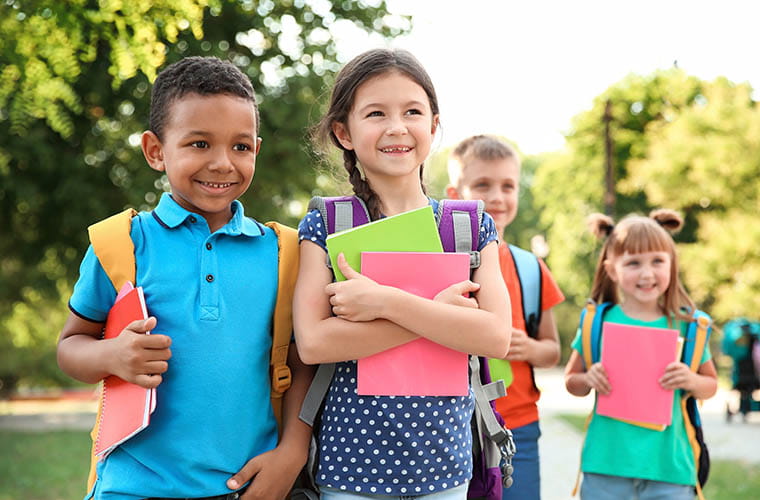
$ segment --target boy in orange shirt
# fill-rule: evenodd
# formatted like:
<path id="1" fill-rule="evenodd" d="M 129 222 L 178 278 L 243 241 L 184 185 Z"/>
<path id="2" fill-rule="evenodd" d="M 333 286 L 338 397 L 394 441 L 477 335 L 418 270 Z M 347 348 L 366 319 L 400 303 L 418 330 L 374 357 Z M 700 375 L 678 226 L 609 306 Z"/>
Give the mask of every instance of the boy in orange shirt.
<path id="1" fill-rule="evenodd" d="M 542 260 L 537 258 L 540 269 L 540 321 L 533 337 L 527 333 L 525 314 L 522 307 L 522 291 L 514 258 L 508 244 L 501 240 L 499 247 L 500 267 L 512 302 L 512 340 L 505 360 L 489 360 L 493 374 L 505 373 L 508 396 L 497 400 L 496 407 L 513 433 L 517 448 L 513 463 L 515 468 L 513 486 L 503 490 L 503 499 L 540 500 L 540 478 L 538 444 L 540 433 L 537 403 L 540 393 L 534 382 L 533 367 L 549 368 L 556 365 L 560 356 L 559 340 L 551 308 L 564 300 L 564 296 Z M 494 136 L 478 135 L 466 139 L 457 145 L 450 157 L 448 167 L 450 184 L 447 188 L 447 197 L 457 199 L 483 199 L 486 211 L 493 217 L 499 236 L 503 235 L 505 229 L 515 218 L 518 208 L 520 162 L 514 149 Z"/>

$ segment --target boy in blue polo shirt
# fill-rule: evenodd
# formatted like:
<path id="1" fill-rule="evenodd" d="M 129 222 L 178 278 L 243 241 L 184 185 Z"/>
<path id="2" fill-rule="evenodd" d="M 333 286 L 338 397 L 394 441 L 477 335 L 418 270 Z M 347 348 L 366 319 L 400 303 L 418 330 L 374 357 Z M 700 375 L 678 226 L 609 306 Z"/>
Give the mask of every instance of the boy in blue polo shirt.
<path id="1" fill-rule="evenodd" d="M 279 439 L 270 399 L 269 359 L 271 344 L 271 319 L 277 291 L 278 243 L 273 230 L 244 215 L 239 198 L 251 184 L 261 140 L 258 136 L 258 111 L 250 80 L 232 64 L 215 58 L 189 57 L 169 66 L 157 77 L 152 91 L 150 129 L 142 135 L 142 149 L 149 166 L 167 176 L 171 189 L 152 212 L 142 212 L 132 220 L 131 235 L 135 248 L 137 283 L 142 286 L 151 318 L 132 323 L 115 339 L 101 340 L 103 325 L 116 293 L 91 247 L 87 250 L 69 305 L 71 313 L 61 333 L 58 348 L 59 365 L 70 377 L 93 384 L 112 374 L 144 387 L 157 389 L 157 406 L 148 427 L 115 449 L 97 468 L 97 480 L 86 498 L 111 499 L 213 498 L 217 499 L 284 498 L 307 458 L 310 429 L 296 417 L 312 372 L 299 361 L 295 347 L 288 351 L 293 383 L 284 400 L 283 432 Z M 253 478 L 246 491 L 243 478 Z"/>

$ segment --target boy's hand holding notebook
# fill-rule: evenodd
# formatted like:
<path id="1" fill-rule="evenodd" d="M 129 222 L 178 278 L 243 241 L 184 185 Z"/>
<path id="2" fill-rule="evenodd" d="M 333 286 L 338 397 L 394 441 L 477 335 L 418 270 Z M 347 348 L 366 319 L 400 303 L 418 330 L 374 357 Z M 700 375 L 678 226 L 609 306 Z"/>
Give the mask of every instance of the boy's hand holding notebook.
<path id="1" fill-rule="evenodd" d="M 114 375 L 104 378 L 102 405 L 99 411 L 97 435 L 95 442 L 95 454 L 103 458 L 119 445 L 139 432 L 149 424 L 150 414 L 154 411 L 156 403 L 155 389 L 147 389 L 125 381 Z M 118 294 L 106 320 L 103 339 L 117 338 L 129 324 L 136 320 L 148 319 L 148 315 L 141 286 L 136 288 L 128 281 Z"/>

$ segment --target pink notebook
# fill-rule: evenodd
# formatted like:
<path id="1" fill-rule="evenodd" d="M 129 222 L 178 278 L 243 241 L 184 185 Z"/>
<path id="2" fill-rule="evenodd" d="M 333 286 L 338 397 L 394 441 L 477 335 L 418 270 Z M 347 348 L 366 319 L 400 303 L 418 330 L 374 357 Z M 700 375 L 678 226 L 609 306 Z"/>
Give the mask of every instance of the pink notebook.
<path id="1" fill-rule="evenodd" d="M 597 414 L 639 423 L 645 423 L 666 426 L 671 424 L 674 391 L 662 389 L 658 381 L 665 371 L 666 366 L 677 359 L 679 348 L 679 334 L 678 330 L 626 325 L 611 323 L 603 323 L 601 361 L 607 373 L 612 390 L 608 395 L 598 394 L 596 410 Z"/>
<path id="2" fill-rule="evenodd" d="M 444 396 L 462 396 L 468 394 L 468 355 L 448 348 L 423 338 L 408 343 L 362 359 L 358 360 L 358 371 L 357 390 L 360 395 Z M 470 279 L 469 254 L 412 252 L 361 252 L 361 273 L 379 283 L 399 288 L 419 296 L 432 299 L 437 293 L 453 284 Z"/>

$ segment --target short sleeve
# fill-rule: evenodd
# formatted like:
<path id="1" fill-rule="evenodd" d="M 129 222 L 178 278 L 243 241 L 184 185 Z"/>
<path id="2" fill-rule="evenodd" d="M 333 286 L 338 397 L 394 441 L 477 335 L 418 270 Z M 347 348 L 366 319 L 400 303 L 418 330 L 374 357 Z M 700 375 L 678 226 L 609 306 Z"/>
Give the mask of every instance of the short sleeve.
<path id="1" fill-rule="evenodd" d="M 550 271 L 543 260 L 539 258 L 538 260 L 541 270 L 541 310 L 544 311 L 548 310 L 557 305 L 565 300 L 564 294 L 563 294 Z"/>
<path id="2" fill-rule="evenodd" d="M 314 242 L 327 252 L 326 243 L 327 232 L 320 213 L 318 209 L 315 209 L 308 212 L 300 222 L 298 228 L 299 242 L 305 240 Z"/>
<path id="3" fill-rule="evenodd" d="M 486 245 L 493 241 L 498 241 L 498 237 L 494 221 L 492 217 L 484 211 L 479 231 L 479 240 L 478 251 L 482 250 Z"/>
<path id="4" fill-rule="evenodd" d="M 80 265 L 80 275 L 76 283 L 71 297 L 69 301 L 69 307 L 72 312 L 86 320 L 94 322 L 104 322 L 116 296 L 116 292 L 102 267 L 93 250 L 90 245 Z"/>

